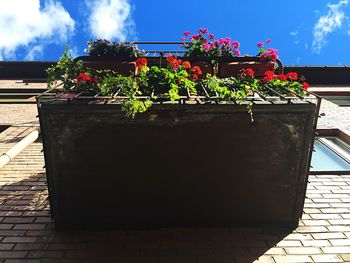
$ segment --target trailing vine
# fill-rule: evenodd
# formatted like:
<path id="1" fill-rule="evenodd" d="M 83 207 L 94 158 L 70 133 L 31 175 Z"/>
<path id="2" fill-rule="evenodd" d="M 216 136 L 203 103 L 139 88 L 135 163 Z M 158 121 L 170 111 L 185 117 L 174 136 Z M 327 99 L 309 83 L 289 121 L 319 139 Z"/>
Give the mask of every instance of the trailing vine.
<path id="1" fill-rule="evenodd" d="M 247 98 L 258 92 L 266 96 L 271 96 L 271 90 L 287 95 L 294 94 L 305 96 L 308 85 L 303 78 L 298 76 L 296 72 L 291 72 L 284 75 L 276 75 L 271 71 L 266 71 L 264 79 L 259 79 L 255 78 L 253 70 L 249 68 L 243 69 L 238 76 L 226 78 L 218 78 L 217 76 L 209 74 L 203 76 L 202 70 L 197 66 L 192 66 L 189 61 L 184 61 L 173 56 L 167 56 L 167 65 L 164 67 L 153 66 L 149 68 L 147 64 L 148 62 L 146 58 L 138 58 L 136 61 L 136 71 L 135 75 L 127 76 L 121 75 L 111 70 L 97 70 L 83 67 L 82 63 L 73 59 L 69 54 L 68 47 L 60 59 L 57 64 L 47 70 L 48 76 L 47 82 L 49 88 L 55 87 L 59 84 L 62 84 L 62 90 L 66 91 L 78 91 L 90 95 L 110 96 L 111 98 L 115 95 L 122 96 L 117 100 L 120 102 L 122 111 L 125 112 L 126 117 L 133 119 L 139 114 L 146 112 L 154 103 L 160 100 L 164 100 L 176 101 L 198 95 L 205 96 L 209 95 L 208 99 L 218 102 L 233 102 L 240 105 L 246 104 L 248 113 L 252 122 L 254 121 L 253 112 L 253 102 Z"/>

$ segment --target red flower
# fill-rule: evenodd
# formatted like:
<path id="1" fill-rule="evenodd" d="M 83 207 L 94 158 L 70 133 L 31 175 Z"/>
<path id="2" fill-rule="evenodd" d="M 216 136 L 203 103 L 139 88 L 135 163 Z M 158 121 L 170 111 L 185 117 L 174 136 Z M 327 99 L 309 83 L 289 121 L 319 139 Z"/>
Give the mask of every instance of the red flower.
<path id="1" fill-rule="evenodd" d="M 174 59 L 172 55 L 168 55 L 166 59 L 167 61 L 167 62 L 171 63 Z"/>
<path id="2" fill-rule="evenodd" d="M 147 59 L 145 58 L 138 58 L 136 61 L 136 67 L 139 69 L 143 67 L 147 66 Z"/>
<path id="3" fill-rule="evenodd" d="M 264 82 L 266 82 L 270 81 L 274 79 L 274 72 L 272 71 L 266 71 L 265 73 L 265 77 L 263 79 Z"/>
<path id="4" fill-rule="evenodd" d="M 196 66 L 195 65 L 192 69 L 193 74 L 202 75 L 202 69 L 201 71 L 200 67 Z"/>
<path id="5" fill-rule="evenodd" d="M 253 69 L 249 68 L 245 68 L 247 69 L 244 69 L 244 73 L 248 75 L 253 78 L 255 73 L 254 73 Z"/>
<path id="6" fill-rule="evenodd" d="M 303 86 L 304 90 L 308 90 L 309 86 L 310 85 L 306 82 L 303 82 Z"/>
<path id="7" fill-rule="evenodd" d="M 292 81 L 294 81 L 298 80 L 298 74 L 295 72 L 290 72 L 286 74 L 286 78 Z"/>
<path id="8" fill-rule="evenodd" d="M 264 82 L 268 82 L 272 80 L 272 79 L 274 79 L 269 76 L 265 76 L 263 79 Z"/>
<path id="9" fill-rule="evenodd" d="M 266 71 L 265 74 L 267 76 L 274 76 L 274 72 L 272 71 Z"/>
<path id="10" fill-rule="evenodd" d="M 189 61 L 184 61 L 182 65 L 185 69 L 190 69 L 191 67 L 191 65 Z"/>
<path id="11" fill-rule="evenodd" d="M 84 73 L 80 73 L 77 77 L 76 79 L 78 84 L 84 83 L 92 79 L 88 76 L 88 75 Z"/>
<path id="12" fill-rule="evenodd" d="M 94 76 L 90 77 L 90 76 L 84 73 L 81 73 L 77 76 L 76 81 L 77 79 L 77 84 L 84 84 L 97 85 L 98 83 L 96 76 Z"/>
<path id="13" fill-rule="evenodd" d="M 199 79 L 198 75 L 193 73 L 192 75 L 192 79 L 195 81 L 197 81 Z"/>
<path id="14" fill-rule="evenodd" d="M 174 57 L 170 55 L 168 55 L 166 59 L 173 69 L 174 70 L 176 71 L 178 69 L 179 65 L 181 65 L 182 62 L 179 58 L 178 60 Z"/>
<path id="15" fill-rule="evenodd" d="M 277 74 L 276 78 L 281 80 L 284 81 L 286 80 L 286 75 L 282 74 L 278 75 Z"/>

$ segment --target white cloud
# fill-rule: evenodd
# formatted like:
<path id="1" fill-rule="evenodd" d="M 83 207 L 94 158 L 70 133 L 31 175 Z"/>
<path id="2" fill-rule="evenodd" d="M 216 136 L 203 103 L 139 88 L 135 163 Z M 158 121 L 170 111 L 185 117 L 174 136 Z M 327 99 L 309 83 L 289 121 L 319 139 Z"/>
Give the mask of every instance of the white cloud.
<path id="1" fill-rule="evenodd" d="M 327 15 L 321 16 L 315 25 L 313 31 L 313 37 L 312 50 L 316 53 L 320 53 L 322 49 L 327 43 L 327 36 L 331 33 L 337 29 L 341 28 L 343 21 L 347 19 L 341 7 L 348 5 L 348 0 L 341 0 L 336 4 L 326 4 L 329 9 Z"/>
<path id="2" fill-rule="evenodd" d="M 34 59 L 36 54 L 40 54 L 45 44 L 52 43 L 59 43 L 66 42 L 68 35 L 74 31 L 75 23 L 68 12 L 65 10 L 60 2 L 52 0 L 45 0 L 44 5 L 40 8 L 40 0 L 0 0 L 0 58 L 7 59 L 14 58 L 14 55 L 17 48 L 21 47 L 25 47 L 30 51 L 27 55 L 27 59 Z M 30 49 L 34 46 L 34 50 Z"/>
<path id="3" fill-rule="evenodd" d="M 290 32 L 291 37 L 292 36 L 295 36 L 299 34 L 299 31 L 294 31 Z"/>
<path id="4" fill-rule="evenodd" d="M 127 37 L 132 36 L 134 28 L 134 23 L 131 17 L 132 9 L 131 5 L 129 4 L 128 0 L 85 0 L 90 13 L 89 20 L 89 24 L 92 35 L 97 38 L 103 38 L 111 40 L 116 39 L 121 41 L 125 41 Z"/>
<path id="5" fill-rule="evenodd" d="M 38 46 L 34 46 L 30 48 L 29 47 L 29 52 L 27 54 L 24 58 L 24 60 L 27 60 L 32 61 L 38 57 L 38 56 L 42 56 L 44 47 L 43 45 L 36 45 Z"/>
<path id="6" fill-rule="evenodd" d="M 77 47 L 75 46 L 70 46 L 69 48 L 69 52 L 70 56 L 75 57 L 79 56 L 79 51 Z"/>

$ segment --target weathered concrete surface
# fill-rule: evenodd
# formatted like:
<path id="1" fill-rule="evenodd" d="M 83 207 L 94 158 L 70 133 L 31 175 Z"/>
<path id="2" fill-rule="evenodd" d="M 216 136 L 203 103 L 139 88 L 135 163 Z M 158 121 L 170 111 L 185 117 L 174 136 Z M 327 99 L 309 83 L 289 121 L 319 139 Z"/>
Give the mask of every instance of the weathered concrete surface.
<path id="1" fill-rule="evenodd" d="M 308 164 L 315 112 L 314 104 L 282 105 L 256 105 L 254 112 L 255 123 L 251 123 L 245 107 L 234 105 L 164 105 L 133 121 L 126 121 L 117 105 L 82 105 L 42 104 L 40 114 L 52 213 L 58 228 L 114 225 L 118 226 L 187 225 L 216 225 L 231 224 L 297 226 L 302 210 L 307 180 Z"/>

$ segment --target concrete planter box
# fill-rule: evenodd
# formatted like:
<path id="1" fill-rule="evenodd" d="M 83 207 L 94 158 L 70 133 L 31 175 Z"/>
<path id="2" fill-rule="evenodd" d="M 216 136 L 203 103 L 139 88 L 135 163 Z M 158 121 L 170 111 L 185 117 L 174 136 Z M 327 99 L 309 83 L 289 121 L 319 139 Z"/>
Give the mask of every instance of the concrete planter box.
<path id="1" fill-rule="evenodd" d="M 316 119 L 316 105 L 311 103 L 291 104 L 256 104 L 253 109 L 255 122 L 251 123 L 245 107 L 233 104 L 211 105 L 184 105 L 174 104 L 154 105 L 149 112 L 132 121 L 126 120 L 118 104 L 69 104 L 65 102 L 51 103 L 39 102 L 39 113 L 45 157 L 51 209 L 57 230 L 84 228 L 188 226 L 232 226 L 236 225 L 297 227 L 302 212 L 309 169 L 309 159 L 313 142 L 314 127 Z"/>

